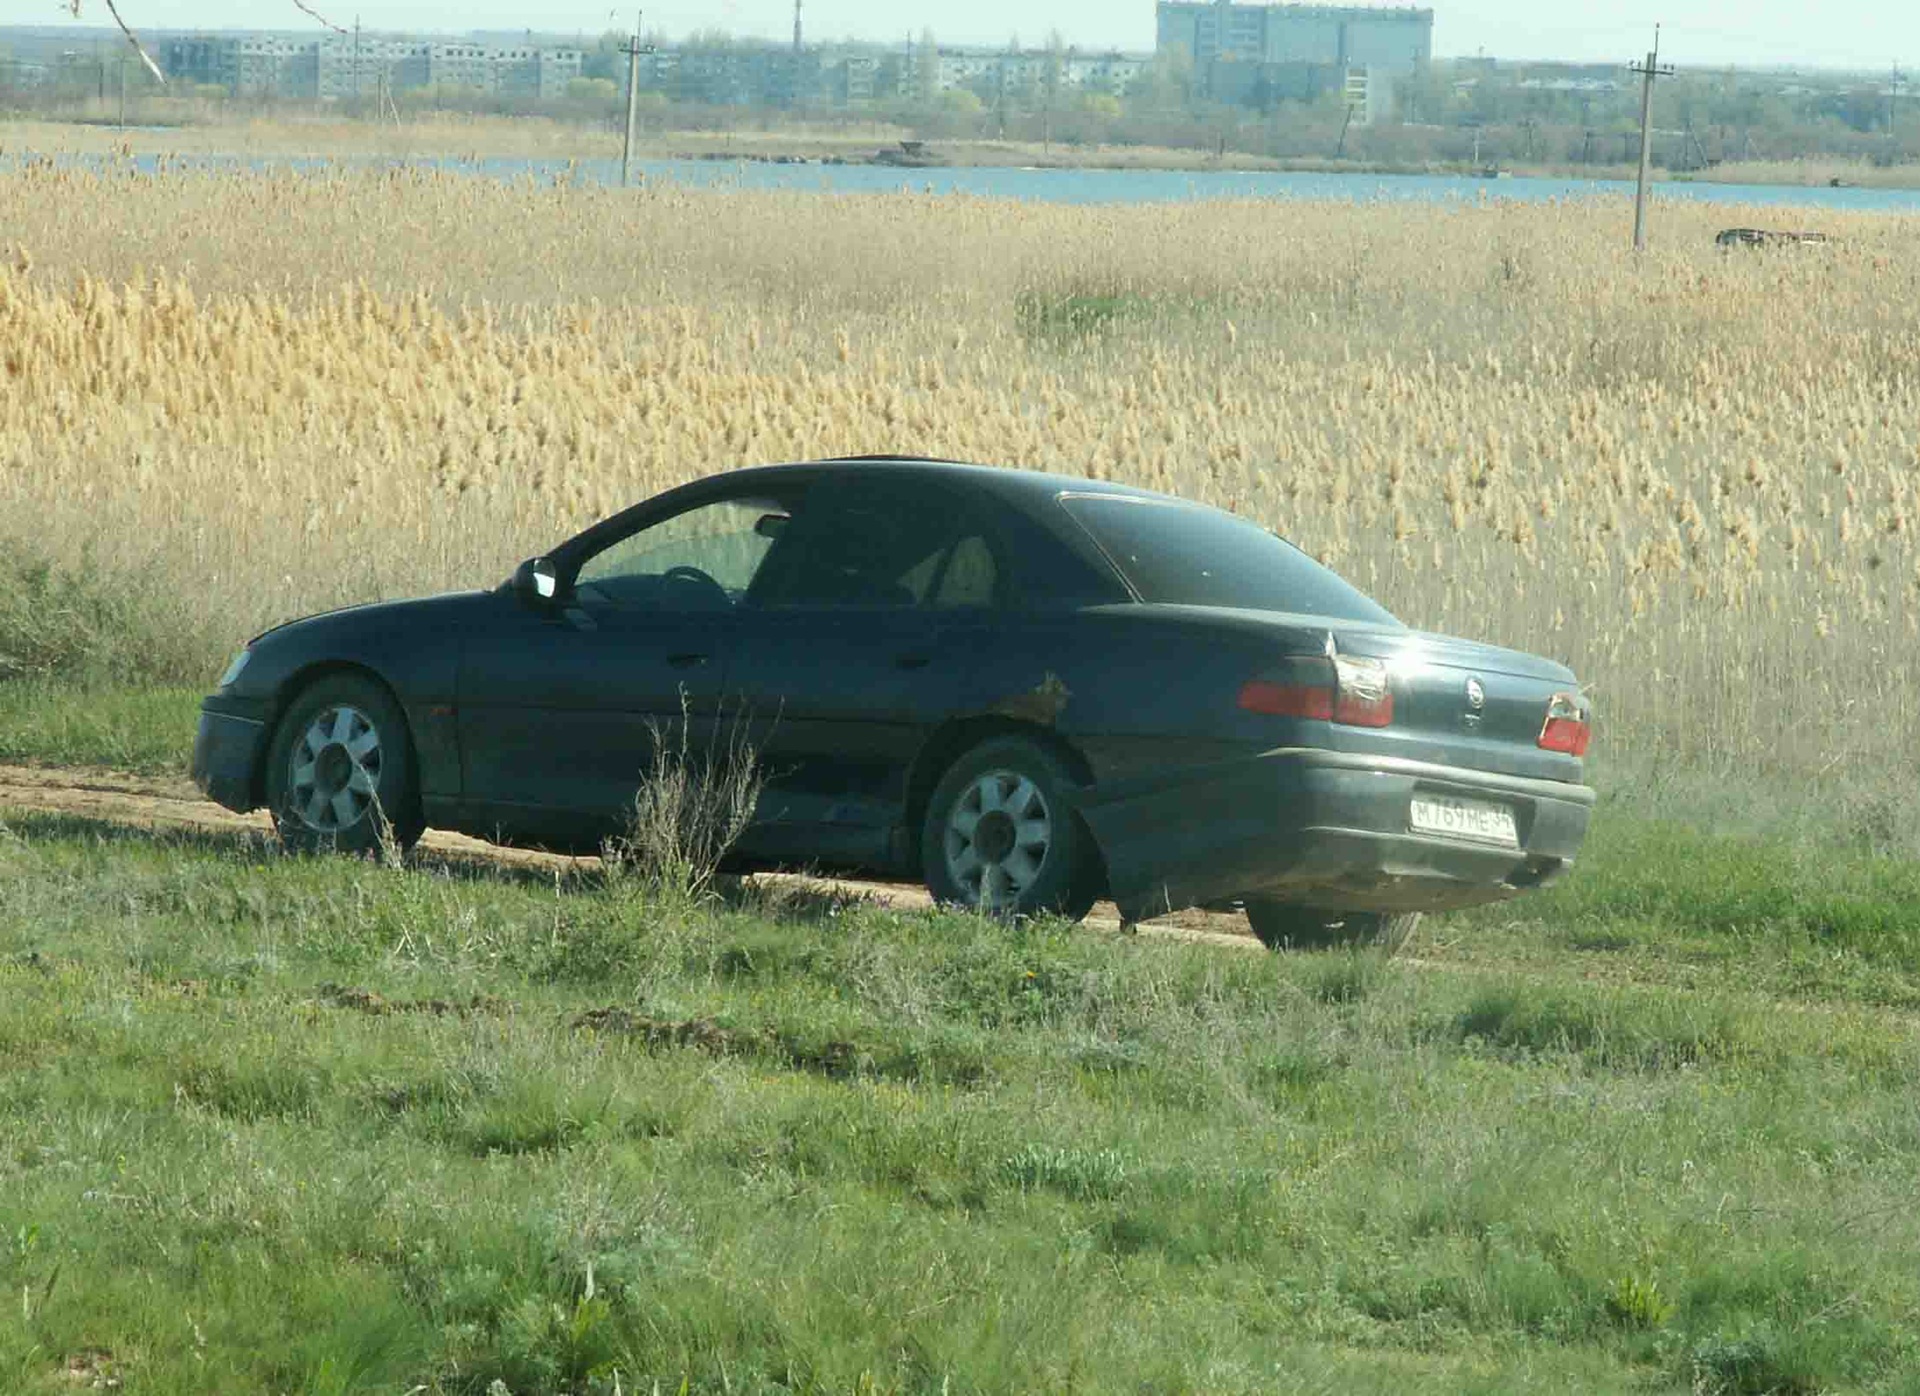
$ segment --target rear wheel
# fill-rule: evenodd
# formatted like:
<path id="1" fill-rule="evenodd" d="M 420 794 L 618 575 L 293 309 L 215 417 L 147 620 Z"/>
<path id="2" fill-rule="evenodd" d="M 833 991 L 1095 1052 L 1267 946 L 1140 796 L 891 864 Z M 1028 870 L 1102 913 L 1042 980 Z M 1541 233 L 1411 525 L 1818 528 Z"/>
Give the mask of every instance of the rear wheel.
<path id="1" fill-rule="evenodd" d="M 927 885 L 936 901 L 999 916 L 1054 914 L 1075 922 L 1085 917 L 1100 893 L 1099 865 L 1093 842 L 1068 799 L 1074 781 L 1062 762 L 1042 745 L 1020 736 L 992 739 L 968 751 L 950 767 L 929 800 L 921 835 L 922 866 Z"/>
<path id="2" fill-rule="evenodd" d="M 1422 919 L 1420 913 L 1330 912 L 1267 899 L 1248 898 L 1244 904 L 1249 924 L 1255 936 L 1271 950 L 1345 948 L 1372 948 L 1394 955 L 1404 946 Z"/>
<path id="3" fill-rule="evenodd" d="M 289 707 L 275 732 L 266 770 L 268 807 L 284 845 L 297 851 L 337 851 L 358 854 L 376 852 L 385 836 L 404 851 L 423 833 L 406 720 L 398 705 L 380 685 L 360 676 L 343 675 L 320 680 L 301 693 Z"/>

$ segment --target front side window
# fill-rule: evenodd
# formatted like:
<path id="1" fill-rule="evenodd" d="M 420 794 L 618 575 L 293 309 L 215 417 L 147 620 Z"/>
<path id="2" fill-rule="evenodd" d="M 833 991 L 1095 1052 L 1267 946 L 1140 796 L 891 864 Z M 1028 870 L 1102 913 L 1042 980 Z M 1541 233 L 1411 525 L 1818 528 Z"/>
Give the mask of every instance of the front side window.
<path id="1" fill-rule="evenodd" d="M 691 509 L 620 539 L 585 561 L 576 575 L 575 595 L 583 604 L 654 610 L 717 610 L 737 604 L 748 592 L 786 522 L 787 510 L 775 499 L 721 501 Z"/>

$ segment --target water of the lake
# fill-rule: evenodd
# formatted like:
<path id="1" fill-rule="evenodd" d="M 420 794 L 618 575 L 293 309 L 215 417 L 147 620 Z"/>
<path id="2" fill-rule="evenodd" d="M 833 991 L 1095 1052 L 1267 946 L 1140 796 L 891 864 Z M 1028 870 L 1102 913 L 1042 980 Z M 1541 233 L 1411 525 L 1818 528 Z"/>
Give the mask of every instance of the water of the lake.
<path id="1" fill-rule="evenodd" d="M 880 165 L 781 164 L 720 160 L 652 160 L 635 163 L 646 181 L 694 188 L 850 193 L 905 192 L 966 195 L 1065 204 L 1133 204 L 1234 199 L 1459 202 L 1487 199 L 1534 202 L 1632 194 L 1631 182 L 1598 180 L 1321 173 L 928 167 L 911 169 Z M 618 161 L 589 159 L 576 162 L 498 158 L 375 160 L 231 157 L 167 157 L 169 168 L 326 170 L 341 167 L 417 167 L 503 180 L 569 181 L 594 185 L 619 183 Z M 1888 212 L 1920 212 L 1920 189 L 1737 185 L 1669 180 L 1655 186 L 1656 197 L 1722 204 Z M 31 154 L 10 152 L 0 159 L 0 171 L 19 168 Z M 56 163 L 98 166 L 103 161 L 69 156 Z M 132 163 L 149 172 L 157 166 L 154 157 L 141 157 Z"/>

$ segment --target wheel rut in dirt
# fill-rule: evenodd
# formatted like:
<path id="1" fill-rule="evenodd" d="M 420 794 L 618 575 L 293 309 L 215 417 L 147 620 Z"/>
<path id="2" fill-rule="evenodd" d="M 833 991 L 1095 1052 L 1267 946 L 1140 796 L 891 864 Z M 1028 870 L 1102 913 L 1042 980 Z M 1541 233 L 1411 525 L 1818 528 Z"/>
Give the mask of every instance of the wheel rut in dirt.
<path id="1" fill-rule="evenodd" d="M 0 763 L 0 821 L 8 813 L 64 815 L 153 831 L 272 835 L 271 822 L 263 812 L 238 815 L 206 800 L 189 781 L 176 775 L 131 773 L 94 768 L 49 767 Z M 418 847 L 434 855 L 510 868 L 542 867 L 562 872 L 594 865 L 599 861 L 502 847 L 460 835 L 434 830 L 426 834 Z M 924 909 L 932 900 L 921 886 L 863 879 L 780 873 L 757 875 L 782 887 L 867 899 L 900 910 Z M 1260 949 L 1236 917 L 1197 912 L 1175 915 L 1139 928 L 1144 934 L 1217 944 L 1234 949 Z M 1118 932 L 1122 927 L 1116 910 L 1102 903 L 1085 921 L 1094 930 Z"/>

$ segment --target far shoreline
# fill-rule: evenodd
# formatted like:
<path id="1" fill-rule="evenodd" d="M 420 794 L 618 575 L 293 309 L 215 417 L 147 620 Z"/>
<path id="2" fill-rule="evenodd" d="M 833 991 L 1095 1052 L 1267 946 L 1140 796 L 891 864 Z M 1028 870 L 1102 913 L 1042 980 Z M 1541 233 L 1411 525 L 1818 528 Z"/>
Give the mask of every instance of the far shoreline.
<path id="1" fill-rule="evenodd" d="M 907 172 L 927 168 L 982 168 L 1189 173 L 1275 173 L 1397 177 L 1485 178 L 1491 187 L 1508 178 L 1597 183 L 1632 181 L 1638 172 L 1631 164 L 1526 164 L 1478 167 L 1470 162 L 1401 162 L 1220 153 L 1166 147 L 1052 144 L 982 139 L 930 139 L 923 141 L 877 122 L 864 130 L 714 131 L 645 131 L 634 149 L 635 159 L 885 167 Z M 603 128 L 538 117 L 507 118 L 439 113 L 398 123 L 285 117 L 268 120 L 126 127 L 98 120 L 0 119 L 0 154 L 328 158 L 341 157 L 456 159 L 603 160 L 620 158 L 621 139 Z M 1875 166 L 1863 161 L 1821 160 L 1726 163 L 1696 171 L 1655 170 L 1658 184 L 1712 184 L 1786 188 L 1920 189 L 1920 165 Z"/>

